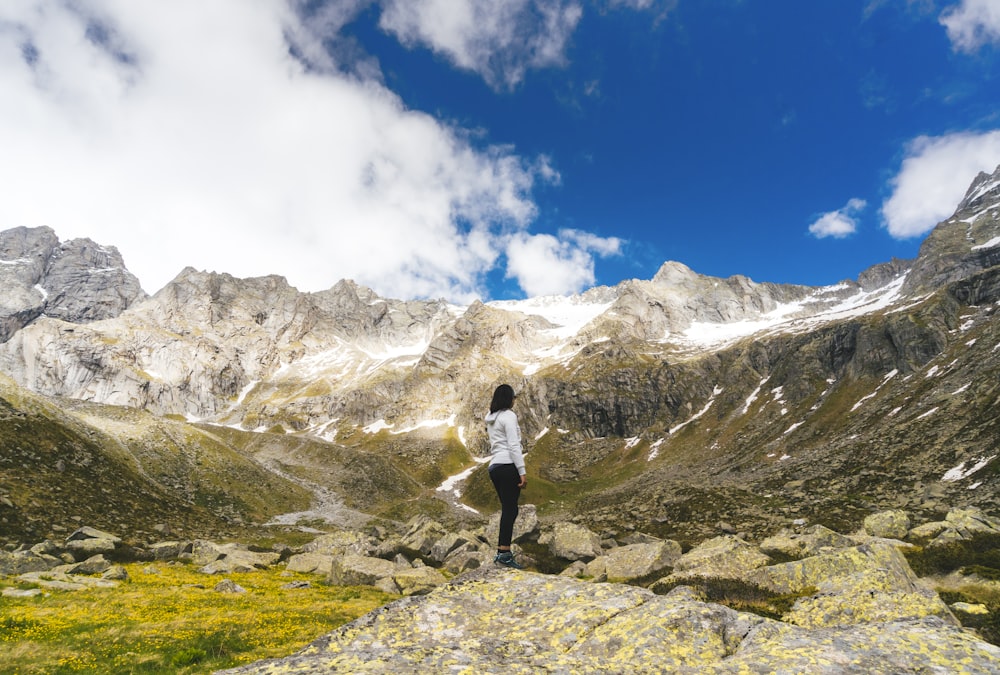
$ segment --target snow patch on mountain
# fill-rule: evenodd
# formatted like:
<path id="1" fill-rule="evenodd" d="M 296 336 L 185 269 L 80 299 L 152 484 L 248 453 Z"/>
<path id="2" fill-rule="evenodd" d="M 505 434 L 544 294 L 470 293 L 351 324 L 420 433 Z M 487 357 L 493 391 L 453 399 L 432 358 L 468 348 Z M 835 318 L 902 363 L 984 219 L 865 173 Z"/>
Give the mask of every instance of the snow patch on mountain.
<path id="1" fill-rule="evenodd" d="M 819 288 L 803 299 L 786 303 L 779 303 L 776 308 L 756 319 L 728 323 L 694 322 L 682 333 L 678 340 L 682 345 L 697 348 L 720 348 L 742 338 L 761 333 L 800 332 L 813 329 L 820 324 L 864 315 L 891 307 L 900 297 L 901 290 L 906 278 L 905 272 L 885 286 L 871 291 L 860 290 L 855 294 L 831 304 L 828 295 L 844 290 L 844 284 Z M 815 312 L 812 307 L 824 304 L 828 306 Z"/>

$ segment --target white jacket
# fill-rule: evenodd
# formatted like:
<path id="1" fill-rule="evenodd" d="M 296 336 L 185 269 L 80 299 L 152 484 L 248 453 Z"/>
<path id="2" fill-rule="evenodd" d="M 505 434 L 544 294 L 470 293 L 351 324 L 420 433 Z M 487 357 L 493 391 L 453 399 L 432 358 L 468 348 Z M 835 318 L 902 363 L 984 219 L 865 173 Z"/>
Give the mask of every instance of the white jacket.
<path id="1" fill-rule="evenodd" d="M 526 475 L 525 466 L 522 449 L 520 432 L 516 414 L 510 408 L 486 415 L 486 420 L 492 455 L 490 466 L 497 464 L 514 464 L 521 476 Z"/>

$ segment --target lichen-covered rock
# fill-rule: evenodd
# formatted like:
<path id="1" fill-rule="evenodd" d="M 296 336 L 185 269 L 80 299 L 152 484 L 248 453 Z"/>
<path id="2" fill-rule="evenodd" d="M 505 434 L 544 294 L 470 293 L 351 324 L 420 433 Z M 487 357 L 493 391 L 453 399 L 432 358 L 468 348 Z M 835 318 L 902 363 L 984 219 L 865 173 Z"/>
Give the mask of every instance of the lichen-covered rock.
<path id="1" fill-rule="evenodd" d="M 114 581 L 130 581 L 130 576 L 125 567 L 119 565 L 115 565 L 110 567 L 101 574 L 102 579 Z"/>
<path id="2" fill-rule="evenodd" d="M 193 545 L 191 542 L 172 541 L 156 542 L 149 546 L 148 550 L 153 560 L 171 560 L 179 558 L 183 553 L 192 553 Z"/>
<path id="3" fill-rule="evenodd" d="M 459 574 L 463 572 L 478 568 L 482 564 L 484 560 L 492 557 L 492 548 L 477 542 L 468 542 L 451 552 L 445 560 L 442 566 L 443 568 L 453 574 Z"/>
<path id="4" fill-rule="evenodd" d="M 306 552 L 293 555 L 287 560 L 286 566 L 286 570 L 291 572 L 308 573 L 326 573 L 330 568 L 333 562 L 334 556 L 328 554 L 316 552 Z"/>
<path id="5" fill-rule="evenodd" d="M 430 556 L 435 544 L 449 533 L 442 524 L 425 517 L 421 516 L 411 520 L 409 530 L 401 537 L 401 542 L 404 549 L 416 552 L 425 556 Z"/>
<path id="6" fill-rule="evenodd" d="M 682 548 L 677 542 L 668 540 L 652 543 L 642 543 L 618 547 L 610 550 L 603 558 L 605 563 L 604 570 L 607 580 L 614 581 L 629 581 L 643 578 L 672 566 L 681 556 Z"/>
<path id="7" fill-rule="evenodd" d="M 111 568 L 112 564 L 105 558 L 103 554 L 99 554 L 89 558 L 82 562 L 71 565 L 64 566 L 66 574 L 74 574 L 87 575 L 102 574 Z"/>
<path id="8" fill-rule="evenodd" d="M 960 509 L 954 509 L 948 512 L 944 521 L 950 528 L 954 530 L 963 538 L 969 539 L 976 534 L 1000 534 L 1000 522 L 984 513 L 981 509 L 974 507 Z"/>
<path id="9" fill-rule="evenodd" d="M 590 561 L 603 553 L 600 538 L 597 534 L 578 524 L 566 522 L 559 522 L 554 525 L 551 531 L 541 535 L 538 543 L 548 546 L 550 551 L 554 556 L 571 561 L 579 560 Z"/>
<path id="10" fill-rule="evenodd" d="M 187 554 L 191 563 L 195 565 L 206 565 L 224 557 L 227 553 L 219 545 L 207 540 L 196 540 L 192 542 L 190 550 Z"/>
<path id="11" fill-rule="evenodd" d="M 407 597 L 383 607 L 320 639 L 290 657 L 251 664 L 224 672 L 233 674 L 313 674 L 339 672 L 390 673 L 585 674 L 678 673 L 685 675 L 755 673 L 963 673 L 983 675 L 1000 671 L 1000 649 L 937 617 L 827 629 L 812 629 L 786 624 L 699 600 L 689 589 L 681 587 L 665 597 L 629 585 L 595 584 L 567 578 L 487 566 L 419 597 Z"/>
<path id="12" fill-rule="evenodd" d="M 926 544 L 950 528 L 944 521 L 932 521 L 912 528 L 908 534 L 908 539 L 915 542 Z"/>
<path id="13" fill-rule="evenodd" d="M 374 551 L 376 544 L 370 536 L 354 531 L 345 530 L 321 535 L 312 541 L 302 546 L 302 553 L 319 553 L 331 556 L 351 554 L 368 555 Z"/>
<path id="14" fill-rule="evenodd" d="M 875 537 L 895 539 L 903 539 L 907 536 L 910 526 L 910 519 L 906 512 L 899 510 L 888 510 L 872 514 L 866 517 L 863 522 L 864 530 L 870 535 Z"/>
<path id="15" fill-rule="evenodd" d="M 945 545 L 951 542 L 968 540 L 980 535 L 1000 535 L 1000 522 L 984 513 L 981 509 L 974 507 L 959 509 L 953 509 L 948 512 L 944 520 L 925 523 L 910 530 L 909 539 L 917 543 L 932 546 Z"/>
<path id="16" fill-rule="evenodd" d="M 246 593 L 246 589 L 241 586 L 230 579 L 224 579 L 215 585 L 213 589 L 217 592 L 225 593 L 240 594 Z"/>
<path id="17" fill-rule="evenodd" d="M 429 558 L 438 563 L 443 563 L 451 553 L 464 546 L 475 543 L 479 543 L 474 534 L 466 531 L 456 533 L 449 533 L 440 539 L 432 546 Z"/>
<path id="18" fill-rule="evenodd" d="M 425 566 L 397 571 L 392 576 L 392 580 L 402 595 L 419 595 L 428 593 L 437 587 L 447 582 L 447 578 L 438 570 L 434 568 Z"/>
<path id="19" fill-rule="evenodd" d="M 724 535 L 703 542 L 678 558 L 673 565 L 673 572 L 669 575 L 668 580 L 679 580 L 695 577 L 711 577 L 737 579 L 744 578 L 750 571 L 767 565 L 772 560 L 756 547 L 733 535 Z"/>
<path id="20" fill-rule="evenodd" d="M 750 581 L 780 593 L 796 593 L 817 589 L 813 595 L 799 599 L 789 614 L 783 617 L 785 621 L 809 628 L 838 626 L 936 616 L 953 625 L 959 624 L 937 594 L 918 579 L 898 549 L 891 545 L 875 542 L 759 569 L 749 575 Z"/>
<path id="21" fill-rule="evenodd" d="M 50 570 L 64 563 L 61 560 L 51 555 L 35 553 L 29 550 L 11 552 L 0 551 L 0 576 L 14 576 L 22 574 Z"/>
<path id="22" fill-rule="evenodd" d="M 98 538 L 90 538 L 68 539 L 65 546 L 68 552 L 78 561 L 82 561 L 99 554 L 112 553 L 115 551 L 116 545 L 115 539 L 109 538 Z"/>
<path id="23" fill-rule="evenodd" d="M 845 536 L 821 525 L 814 525 L 800 531 L 785 528 L 761 542 L 759 548 L 765 554 L 773 557 L 799 559 L 821 552 L 825 548 L 840 548 L 853 545 L 852 540 Z"/>
<path id="24" fill-rule="evenodd" d="M 328 578 L 329 583 L 336 585 L 373 585 L 380 579 L 393 576 L 397 569 L 395 564 L 387 560 L 358 555 L 346 555 L 339 557 L 335 557 L 331 566 Z"/>

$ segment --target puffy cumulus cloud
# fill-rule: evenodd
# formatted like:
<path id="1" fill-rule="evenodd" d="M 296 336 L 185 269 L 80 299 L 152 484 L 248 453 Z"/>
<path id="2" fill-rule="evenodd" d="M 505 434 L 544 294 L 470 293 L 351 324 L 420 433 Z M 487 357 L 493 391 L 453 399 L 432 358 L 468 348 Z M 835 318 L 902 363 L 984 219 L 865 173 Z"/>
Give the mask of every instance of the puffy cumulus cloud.
<path id="1" fill-rule="evenodd" d="M 525 159 L 506 147 L 474 147 L 468 134 L 406 106 L 378 81 L 346 68 L 321 47 L 324 31 L 336 30 L 367 4 L 361 1 L 338 3 L 306 27 L 295 4 L 238 0 L 177 0 L 167 3 L 126 0 L 7 0 L 0 5 L 0 102 L 0 227 L 51 225 L 62 239 L 85 236 L 118 247 L 147 290 L 155 292 L 187 265 L 242 276 L 281 274 L 302 291 L 327 288 L 341 278 L 351 278 L 391 297 L 445 297 L 462 302 L 480 296 L 486 273 L 497 264 L 507 235 L 527 229 L 537 212 L 530 192 L 538 182 L 559 180 L 548 159 Z M 559 15 L 573 14 L 567 6 L 544 5 Z"/>
<path id="2" fill-rule="evenodd" d="M 885 200 L 881 209 L 884 225 L 893 237 L 903 239 L 920 236 L 932 229 L 935 225 L 953 214 L 975 176 L 982 171 L 992 172 L 1000 162 L 1000 130 L 979 133 L 963 132 L 937 137 L 921 136 L 909 143 L 899 172 L 891 182 L 892 194 Z"/>
<path id="3" fill-rule="evenodd" d="M 868 204 L 864 199 L 853 198 L 842 208 L 822 215 L 810 225 L 809 232 L 818 238 L 832 237 L 837 238 L 845 238 L 857 230 L 857 217 Z"/>
<path id="4" fill-rule="evenodd" d="M 506 249 L 508 277 L 515 278 L 522 289 L 529 296 L 562 295 L 579 291 L 595 283 L 594 264 L 594 255 L 605 257 L 620 254 L 623 241 L 615 237 L 604 238 L 578 230 L 562 229 L 558 235 L 518 233 L 509 239 Z"/>
<path id="5" fill-rule="evenodd" d="M 574 0 L 381 0 L 382 9 L 379 24 L 382 29 L 395 35 L 404 44 L 409 46 L 422 45 L 448 58 L 456 67 L 479 74 L 495 89 L 511 89 L 519 83 L 528 69 L 558 66 L 565 62 L 566 46 L 582 15 L 581 4 Z"/>
<path id="6" fill-rule="evenodd" d="M 958 5 L 954 5 L 943 12 L 938 21 L 944 26 L 955 49 L 962 51 L 973 52 L 989 42 L 1000 43 L 1000 3 L 995 0 L 962 0 Z"/>

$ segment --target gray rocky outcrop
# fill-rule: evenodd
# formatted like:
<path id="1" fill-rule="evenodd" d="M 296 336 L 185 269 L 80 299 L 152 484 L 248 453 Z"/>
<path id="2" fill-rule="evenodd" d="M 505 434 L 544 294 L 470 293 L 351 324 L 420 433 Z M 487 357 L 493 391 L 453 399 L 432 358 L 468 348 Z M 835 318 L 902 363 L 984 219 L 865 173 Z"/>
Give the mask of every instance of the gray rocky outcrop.
<path id="1" fill-rule="evenodd" d="M 559 522 L 554 525 L 551 530 L 543 533 L 538 540 L 539 544 L 548 546 L 553 556 L 569 561 L 579 560 L 590 561 L 602 554 L 601 540 L 599 536 L 585 527 L 571 522 Z"/>
<path id="2" fill-rule="evenodd" d="M 821 525 L 815 525 L 802 528 L 783 528 L 777 533 L 764 539 L 759 547 L 762 553 L 772 557 L 797 559 L 820 553 L 823 549 L 834 548 L 841 548 L 852 545 L 853 541 L 848 537 Z"/>
<path id="3" fill-rule="evenodd" d="M 595 559 L 587 565 L 585 573 L 593 577 L 615 582 L 628 582 L 647 578 L 674 565 L 681 556 L 681 546 L 672 540 L 648 543 L 641 543 L 615 547 Z"/>
<path id="4" fill-rule="evenodd" d="M 693 577 L 710 577 L 730 579 L 741 579 L 753 570 L 764 566 L 771 562 L 770 558 L 757 547 L 734 535 L 725 535 L 705 541 L 699 544 L 683 555 L 674 564 L 672 573 L 668 578 L 671 582 Z"/>
<path id="5" fill-rule="evenodd" d="M 944 545 L 952 542 L 969 540 L 977 535 L 1000 535 L 1000 521 L 987 515 L 980 508 L 970 507 L 959 509 L 953 509 L 948 512 L 943 521 L 932 521 L 912 528 L 908 534 L 909 538 L 916 543 L 925 544 L 929 546 Z"/>
<path id="6" fill-rule="evenodd" d="M 780 593 L 809 593 L 797 601 L 785 620 L 804 627 L 828 627 L 906 618 L 937 617 L 943 621 L 957 625 L 957 621 L 935 592 L 916 577 L 898 548 L 886 543 L 874 543 L 823 553 L 796 561 L 763 567 L 749 573 L 747 578 L 765 588 Z"/>
<path id="7" fill-rule="evenodd" d="M 942 672 L 951 665 L 969 674 L 994 673 L 1000 668 L 1000 650 L 937 616 L 905 618 L 833 628 L 804 628 L 700 601 L 687 589 L 679 588 L 664 597 L 634 586 L 593 583 L 490 566 L 463 576 L 422 596 L 399 600 L 329 634 L 293 656 L 251 664 L 223 672 L 248 674 L 346 672 L 391 673 L 405 672 L 548 673 L 803 673 Z"/>
<path id="8" fill-rule="evenodd" d="M 865 532 L 874 537 L 896 539 L 902 539 L 906 537 L 910 528 L 910 520 L 908 515 L 905 511 L 897 510 L 890 510 L 876 513 L 866 517 L 863 524 Z"/>
<path id="9" fill-rule="evenodd" d="M 334 558 L 327 579 L 329 583 L 336 585 L 375 585 L 380 579 L 392 577 L 397 570 L 397 564 L 384 559 L 352 554 Z"/>
<path id="10" fill-rule="evenodd" d="M 120 254 L 114 246 L 101 246 L 88 239 L 76 239 L 61 243 L 53 230 L 47 227 L 28 228 L 20 227 L 0 232 L 0 288 L 4 289 L 0 301 L 0 342 L 5 342 L 18 330 L 43 315 L 71 323 L 85 323 L 116 317 L 129 307 L 146 297 L 137 278 L 126 269 Z"/>

